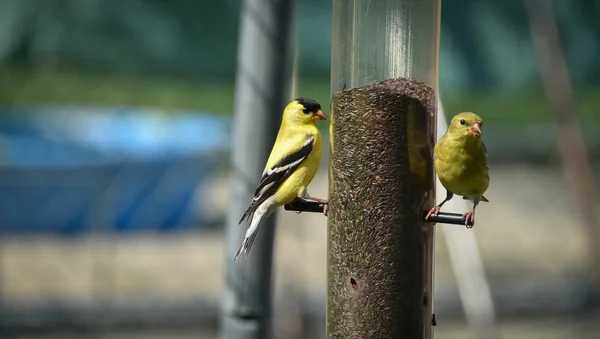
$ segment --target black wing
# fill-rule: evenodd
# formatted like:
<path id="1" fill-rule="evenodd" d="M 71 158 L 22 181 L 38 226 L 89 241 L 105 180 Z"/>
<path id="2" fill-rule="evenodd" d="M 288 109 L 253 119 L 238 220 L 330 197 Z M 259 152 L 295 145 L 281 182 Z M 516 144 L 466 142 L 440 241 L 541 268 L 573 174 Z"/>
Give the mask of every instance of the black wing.
<path id="1" fill-rule="evenodd" d="M 271 168 L 264 173 L 255 191 L 253 199 L 250 205 L 243 215 L 239 222 L 240 223 L 253 214 L 258 207 L 266 200 L 274 194 L 279 187 L 300 165 L 312 152 L 314 146 L 315 136 L 310 136 L 300 149 L 284 157 Z"/>

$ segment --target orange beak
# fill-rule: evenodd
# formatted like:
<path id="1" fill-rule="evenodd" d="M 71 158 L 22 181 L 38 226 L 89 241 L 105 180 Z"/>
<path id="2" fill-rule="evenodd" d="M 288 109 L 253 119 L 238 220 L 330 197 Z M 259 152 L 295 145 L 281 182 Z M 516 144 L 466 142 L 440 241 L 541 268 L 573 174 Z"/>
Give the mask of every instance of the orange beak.
<path id="1" fill-rule="evenodd" d="M 322 110 L 318 110 L 313 116 L 312 119 L 315 120 L 327 120 L 327 118 L 323 112 Z"/>
<path id="2" fill-rule="evenodd" d="M 474 123 L 469 131 L 469 134 L 475 136 L 481 136 L 481 131 L 480 127 L 478 123 Z"/>

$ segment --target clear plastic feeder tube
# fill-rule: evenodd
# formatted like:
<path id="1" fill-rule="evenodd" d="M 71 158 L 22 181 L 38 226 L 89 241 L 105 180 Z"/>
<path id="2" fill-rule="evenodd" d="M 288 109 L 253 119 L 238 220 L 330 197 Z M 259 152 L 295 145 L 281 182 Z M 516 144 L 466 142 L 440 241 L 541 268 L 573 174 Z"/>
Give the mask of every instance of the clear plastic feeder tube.
<path id="1" fill-rule="evenodd" d="M 332 56 L 331 73 L 331 95 L 345 88 L 353 88 L 384 79 L 403 77 L 421 80 L 437 90 L 441 0 L 333 0 Z"/>

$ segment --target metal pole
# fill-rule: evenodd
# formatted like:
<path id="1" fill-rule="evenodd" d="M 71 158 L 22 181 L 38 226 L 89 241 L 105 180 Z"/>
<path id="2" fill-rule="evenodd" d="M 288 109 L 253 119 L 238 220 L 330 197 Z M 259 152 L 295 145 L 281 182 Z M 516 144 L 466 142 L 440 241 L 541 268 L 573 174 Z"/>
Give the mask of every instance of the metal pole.
<path id="1" fill-rule="evenodd" d="M 333 0 L 332 72 L 331 87 L 332 95 L 330 148 L 330 198 L 329 202 L 327 338 L 432 338 L 434 226 L 421 220 L 423 211 L 433 206 L 435 197 L 432 152 L 435 134 L 440 14 L 441 1 L 437 0 Z"/>
<path id="2" fill-rule="evenodd" d="M 223 294 L 220 337 L 224 339 L 261 339 L 268 338 L 270 334 L 271 296 L 271 274 L 274 231 L 274 215 L 261 223 L 261 229 L 249 257 L 234 262 L 233 258 L 242 241 L 246 225 L 239 225 L 238 221 L 250 202 L 277 134 L 283 108 L 290 91 L 286 90 L 289 57 L 288 50 L 294 1 L 285 0 L 244 0 L 240 26 L 236 88 L 231 197 L 226 227 L 227 241 L 225 289 Z"/>

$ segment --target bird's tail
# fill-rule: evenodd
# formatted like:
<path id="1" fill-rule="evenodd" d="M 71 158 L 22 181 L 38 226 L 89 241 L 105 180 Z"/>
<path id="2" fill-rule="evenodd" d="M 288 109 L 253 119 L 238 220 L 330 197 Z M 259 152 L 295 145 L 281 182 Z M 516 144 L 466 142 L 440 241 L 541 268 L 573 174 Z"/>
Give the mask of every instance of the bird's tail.
<path id="1" fill-rule="evenodd" d="M 247 257 L 258 233 L 259 227 L 261 222 L 266 215 L 267 214 L 261 211 L 256 211 L 252 216 L 252 221 L 246 232 L 245 237 L 240 248 L 239 249 L 234 258 L 234 262 L 238 257 L 242 252 L 246 258 Z"/>

